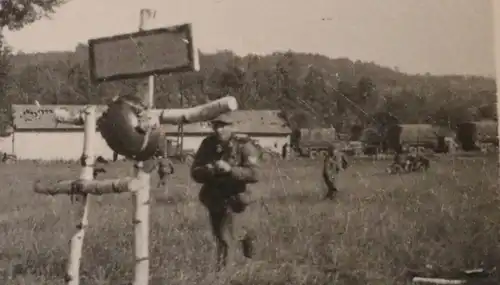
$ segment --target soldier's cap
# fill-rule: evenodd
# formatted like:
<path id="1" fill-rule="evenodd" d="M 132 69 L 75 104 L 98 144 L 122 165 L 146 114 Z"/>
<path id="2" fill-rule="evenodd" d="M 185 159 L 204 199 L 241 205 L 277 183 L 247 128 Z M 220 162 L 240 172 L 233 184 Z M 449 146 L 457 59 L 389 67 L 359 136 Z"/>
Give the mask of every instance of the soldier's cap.
<path id="1" fill-rule="evenodd" d="M 211 120 L 211 123 L 214 124 L 231 125 L 233 124 L 233 119 L 231 115 L 231 113 L 224 113 Z"/>

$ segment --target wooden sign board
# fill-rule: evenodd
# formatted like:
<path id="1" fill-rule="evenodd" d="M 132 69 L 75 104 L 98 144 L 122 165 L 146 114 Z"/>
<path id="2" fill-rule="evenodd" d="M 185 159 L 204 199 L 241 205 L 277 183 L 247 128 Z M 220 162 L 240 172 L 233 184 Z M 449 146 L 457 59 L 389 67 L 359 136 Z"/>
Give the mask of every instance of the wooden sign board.
<path id="1" fill-rule="evenodd" d="M 199 71 L 199 56 L 193 42 L 192 27 L 189 23 L 180 25 L 113 36 L 89 40 L 89 66 L 91 79 L 94 83 L 99 82 L 145 77 L 151 75 L 157 75 L 175 72 Z"/>

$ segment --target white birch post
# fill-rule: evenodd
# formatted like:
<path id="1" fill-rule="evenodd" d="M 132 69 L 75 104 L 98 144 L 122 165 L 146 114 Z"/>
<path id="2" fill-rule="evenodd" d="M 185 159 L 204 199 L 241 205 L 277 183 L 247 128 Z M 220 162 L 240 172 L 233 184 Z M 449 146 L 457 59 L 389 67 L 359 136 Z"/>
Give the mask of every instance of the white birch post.
<path id="1" fill-rule="evenodd" d="M 150 193 L 150 174 L 144 171 L 142 162 L 137 161 L 134 165 L 134 168 L 136 172 L 136 178 L 144 182 L 146 186 L 138 191 L 133 193 L 134 213 L 133 224 L 134 222 L 134 241 L 135 267 L 133 285 L 147 285 L 149 282 L 149 215 Z M 148 91 L 144 99 L 148 109 L 152 108 L 154 100 L 154 75 L 150 75 L 148 79 Z M 143 30 L 147 25 L 147 21 L 154 17 L 154 11 L 147 9 L 141 9 L 140 16 L 139 30 Z"/>
<path id="2" fill-rule="evenodd" d="M 34 186 L 34 192 L 39 194 L 52 195 L 76 195 L 78 205 L 75 215 L 76 219 L 82 219 L 75 233 L 70 241 L 70 255 L 65 279 L 66 285 L 79 285 L 79 273 L 85 230 L 88 224 L 88 214 L 92 195 L 115 194 L 141 191 L 149 185 L 149 181 L 143 179 L 139 175 L 139 179 L 128 177 L 116 179 L 93 180 L 93 170 L 94 156 L 93 149 L 96 126 L 95 113 L 95 106 L 88 109 L 88 113 L 85 117 L 84 150 L 82 156 L 82 171 L 79 179 L 73 180 L 62 180 L 54 182 L 45 182 L 37 181 Z"/>
<path id="3" fill-rule="evenodd" d="M 500 3 L 498 0 L 494 0 L 492 4 L 493 16 L 494 52 L 495 59 L 496 79 L 496 98 L 497 116 L 500 115 L 500 60 Z M 500 166 L 500 152 L 499 150 L 498 159 L 498 164 L 496 165 Z M 499 166 L 498 178 L 498 183 L 500 183 L 500 167 Z M 497 127 L 498 127 L 498 135 L 500 138 L 500 122 Z M 499 147 L 500 150 L 500 144 Z"/>
<path id="4" fill-rule="evenodd" d="M 79 271 L 82 254 L 83 241 L 86 228 L 88 224 L 88 215 L 91 199 L 92 198 L 86 194 L 74 197 L 77 198 L 77 203 L 81 203 L 75 211 L 76 218 L 82 220 L 76 227 L 76 231 L 70 241 L 70 255 L 68 263 L 66 281 L 67 285 L 79 285 Z M 94 145 L 96 130 L 96 113 L 95 106 L 88 106 L 85 111 L 84 132 L 84 142 L 81 160 L 82 166 L 80 177 L 81 180 L 93 180 L 93 167 L 95 159 L 94 150 Z"/>

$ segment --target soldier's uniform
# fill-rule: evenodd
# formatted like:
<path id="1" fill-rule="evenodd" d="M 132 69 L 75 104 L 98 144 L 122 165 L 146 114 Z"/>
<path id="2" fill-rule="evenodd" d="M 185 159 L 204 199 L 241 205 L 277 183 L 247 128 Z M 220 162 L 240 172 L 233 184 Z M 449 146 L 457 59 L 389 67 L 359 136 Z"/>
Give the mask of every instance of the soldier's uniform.
<path id="1" fill-rule="evenodd" d="M 215 135 L 211 135 L 203 140 L 195 156 L 191 169 L 192 178 L 198 183 L 203 184 L 199 194 L 200 202 L 207 208 L 213 233 L 217 248 L 217 271 L 228 263 L 233 261 L 233 253 L 236 246 L 242 246 L 243 253 L 247 258 L 251 258 L 253 254 L 253 245 L 255 234 L 255 230 L 249 227 L 248 220 L 249 212 L 247 208 L 251 202 L 250 195 L 246 185 L 258 182 L 259 172 L 258 162 L 259 152 L 249 138 L 239 138 L 233 135 L 227 143 L 221 143 Z M 213 166 L 217 160 L 224 160 L 231 165 L 230 173 L 218 173 Z M 221 116 L 216 120 L 230 124 L 231 120 L 229 116 Z"/>
<path id="2" fill-rule="evenodd" d="M 323 178 L 325 183 L 327 187 L 327 191 L 325 199 L 333 199 L 338 191 L 336 183 L 337 177 L 340 172 L 348 167 L 348 164 L 345 156 L 343 152 L 337 150 L 332 147 L 329 147 L 328 154 L 325 158 L 323 168 Z"/>

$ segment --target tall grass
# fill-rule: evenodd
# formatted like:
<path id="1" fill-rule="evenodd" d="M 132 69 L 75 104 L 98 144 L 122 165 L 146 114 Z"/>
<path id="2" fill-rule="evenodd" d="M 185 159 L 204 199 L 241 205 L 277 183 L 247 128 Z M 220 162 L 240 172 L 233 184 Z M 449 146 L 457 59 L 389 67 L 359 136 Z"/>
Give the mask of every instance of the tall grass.
<path id="1" fill-rule="evenodd" d="M 389 161 L 356 160 L 340 179 L 340 194 L 336 202 L 322 201 L 321 162 L 302 160 L 265 163 L 263 182 L 251 187 L 256 199 L 263 199 L 265 206 L 257 202 L 251 222 L 259 229 L 257 255 L 254 261 L 241 260 L 235 270 L 213 275 L 214 246 L 205 211 L 196 199 L 199 186 L 190 181 L 186 166 L 178 165 L 176 174 L 169 182 L 169 203 L 165 203 L 164 190 L 153 191 L 154 202 L 151 211 L 151 264 L 152 284 L 403 284 L 407 284 L 412 272 L 433 268 L 434 273 L 420 273 L 446 275 L 458 270 L 500 264 L 500 217 L 496 158 L 436 158 L 430 172 L 388 176 L 384 171 Z M 0 266 L 13 280 L 0 283 L 7 284 L 62 284 L 68 252 L 68 243 L 74 223 L 71 218 L 72 206 L 68 197 L 48 197 L 32 194 L 32 183 L 38 179 L 65 179 L 78 176 L 79 164 L 41 164 L 30 162 L 0 165 L 0 177 L 3 186 L 0 192 Z M 131 280 L 134 261 L 132 250 L 133 233 L 131 200 L 129 194 L 96 197 L 90 217 L 90 227 L 84 243 L 84 254 L 82 262 L 82 284 L 122 284 Z M 108 166 L 103 178 L 133 174 L 131 163 L 118 162 Z"/>

